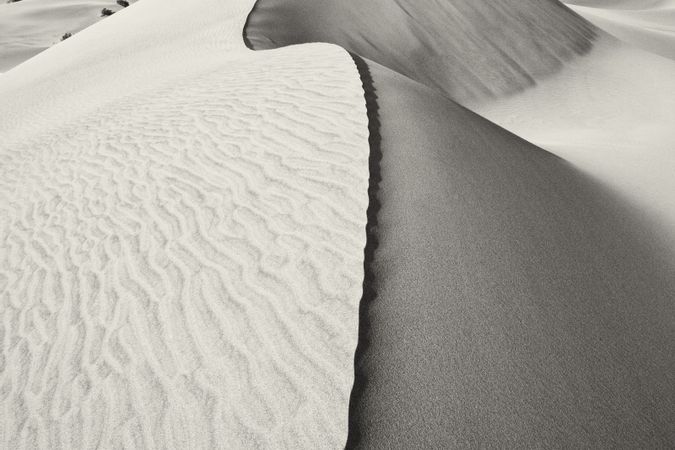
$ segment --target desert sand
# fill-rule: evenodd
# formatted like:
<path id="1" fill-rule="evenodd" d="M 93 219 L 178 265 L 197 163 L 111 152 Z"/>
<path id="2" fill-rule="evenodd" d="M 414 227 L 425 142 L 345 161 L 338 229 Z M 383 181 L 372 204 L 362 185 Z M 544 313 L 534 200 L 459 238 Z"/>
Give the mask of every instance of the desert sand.
<path id="1" fill-rule="evenodd" d="M 252 2 L 144 0 L 70 38 L 4 74 L 0 89 L 0 280 L 0 448 L 338 448 L 345 443 L 363 271 L 368 169 L 367 117 L 358 71 L 346 51 L 324 43 L 261 54 L 246 49 L 240 34 Z"/>
<path id="2" fill-rule="evenodd" d="M 673 183 L 673 80 L 673 62 L 624 44 L 553 2 L 449 2 L 435 5 L 432 13 L 413 2 L 378 3 L 388 13 L 376 15 L 360 2 L 313 8 L 297 1 L 259 0 L 247 23 L 247 44 L 263 49 L 318 40 L 335 43 L 375 61 L 363 60 L 370 95 L 371 137 L 371 180 L 365 290 L 361 309 L 355 385 L 351 398 L 349 448 L 400 448 L 665 447 L 675 443 L 672 343 L 675 336 L 675 267 Z M 534 37 L 539 32 L 563 29 L 555 44 Z M 497 56 L 466 60 L 466 55 L 486 55 L 498 49 Z M 472 113 L 451 100 L 459 101 L 485 117 Z M 448 17 L 459 25 L 443 29 Z M 462 75 L 461 69 L 487 67 Z M 515 136 L 484 117 L 522 136 Z"/>
<path id="3" fill-rule="evenodd" d="M 101 9 L 106 8 L 116 12 L 122 8 L 112 0 L 23 0 L 11 3 L 0 2 L 0 72 L 4 72 L 34 56 L 60 41 L 65 33 L 74 34 L 91 25 L 101 19 Z"/>
<path id="4" fill-rule="evenodd" d="M 515 136 L 406 77 L 370 62 L 378 114 L 381 155 L 377 164 L 378 184 L 370 204 L 377 204 L 377 222 L 369 242 L 376 242 L 367 268 L 369 284 L 361 309 L 361 330 L 350 414 L 350 448 L 580 448 L 599 447 L 652 448 L 670 445 L 674 440 L 675 360 L 670 349 L 675 338 L 675 265 L 671 252 L 640 213 L 602 185 L 562 159 Z"/>
<path id="5" fill-rule="evenodd" d="M 0 83 L 0 448 L 343 448 L 667 448 L 675 446 L 675 202 L 671 194 L 675 189 L 675 62 L 669 58 L 672 0 L 573 1 L 572 10 L 556 0 L 452 0 L 422 4 L 410 0 L 336 1 L 265 0 L 143 0 L 24 61 L 31 52 L 13 58 Z M 46 11 L 55 1 L 25 0 L 24 10 L 0 4 L 0 23 L 25 24 L 42 40 L 58 27 L 30 9 Z M 21 38 L 6 38 L 0 49 L 5 52 Z"/>
<path id="6" fill-rule="evenodd" d="M 566 0 L 565 3 L 576 12 L 599 27 L 626 42 L 652 52 L 675 60 L 675 0 L 628 0 L 614 1 L 592 0 Z"/>

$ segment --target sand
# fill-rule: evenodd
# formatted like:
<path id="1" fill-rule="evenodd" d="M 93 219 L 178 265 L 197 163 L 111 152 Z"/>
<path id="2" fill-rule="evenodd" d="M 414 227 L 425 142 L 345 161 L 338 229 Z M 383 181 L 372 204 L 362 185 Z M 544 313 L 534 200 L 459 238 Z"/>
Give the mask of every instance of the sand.
<path id="1" fill-rule="evenodd" d="M 252 2 L 144 0 L 53 47 L 4 74 L 0 94 L 0 356 L 0 448 L 337 448 L 345 443 L 363 271 L 368 171 L 367 119 L 360 80 L 354 62 L 344 50 L 326 43 L 255 54 L 245 47 L 240 34 Z"/>
<path id="2" fill-rule="evenodd" d="M 259 0 L 248 20 L 246 30 L 249 45 L 257 49 L 276 48 L 280 46 L 310 42 L 331 42 L 427 85 L 459 101 L 482 100 L 514 93 L 534 85 L 537 81 L 558 72 L 564 63 L 588 52 L 596 35 L 594 27 L 554 0 L 484 1 L 457 0 L 442 2 L 433 2 L 433 6 L 409 0 L 336 1 L 328 0 Z"/>
<path id="3" fill-rule="evenodd" d="M 675 355 L 675 220 L 674 185 L 675 62 L 661 56 L 665 34 L 643 41 L 646 23 L 669 18 L 637 11 L 669 11 L 669 1 L 577 1 L 576 10 L 599 25 L 599 29 L 555 0 L 451 0 L 423 8 L 409 0 L 343 1 L 254 0 L 143 0 L 5 72 L 0 88 L 0 448 L 342 448 L 552 447 L 675 447 Z M 600 28 L 625 30 L 620 42 Z"/>
<path id="4" fill-rule="evenodd" d="M 371 62 L 379 137 L 375 161 L 376 185 L 372 188 L 369 243 L 372 252 L 367 262 L 367 288 L 361 308 L 361 328 L 356 363 L 357 376 L 351 402 L 349 448 L 665 448 L 675 444 L 675 417 L 671 406 L 675 400 L 675 358 L 670 350 L 675 334 L 675 263 L 651 225 L 612 192 L 565 161 L 530 144 L 440 96 L 435 91 Z"/>
<path id="5" fill-rule="evenodd" d="M 675 59 L 675 0 L 638 0 L 616 1 L 591 0 L 587 1 L 573 0 L 565 3 L 576 12 L 599 27 L 620 39 L 630 44 L 671 59 Z"/>
<path id="6" fill-rule="evenodd" d="M 673 66 L 671 61 L 630 47 L 570 14 L 557 2 L 542 2 L 534 21 L 524 21 L 520 2 L 446 2 L 425 13 L 410 2 L 398 1 L 376 16 L 362 3 L 310 6 L 291 0 L 259 0 L 247 23 L 248 45 L 263 49 L 318 40 L 336 43 L 375 61 L 363 61 L 361 73 L 369 98 L 371 177 L 365 287 L 361 307 L 355 383 L 350 404 L 349 448 L 604 447 L 654 448 L 675 446 L 673 371 L 675 359 L 669 350 L 675 336 L 674 204 L 666 192 L 672 192 L 672 132 Z M 531 37 L 552 23 L 570 32 L 556 47 Z M 530 55 L 553 54 L 538 71 L 518 62 L 519 44 Z M 450 9 L 460 24 L 441 31 L 436 24 Z M 520 138 L 453 102 L 451 98 L 519 134 Z M 485 72 L 461 75 L 461 70 L 486 63 L 493 65 Z M 501 50 L 499 58 L 489 57 L 475 42 Z M 444 78 L 442 65 L 457 62 L 453 77 Z M 503 7 L 508 11 L 501 23 L 491 14 Z M 528 24 L 523 31 L 509 21 Z"/>
<path id="7" fill-rule="evenodd" d="M 322 41 L 335 43 L 424 84 L 451 98 L 512 132 L 566 159 L 618 191 L 664 227 L 675 245 L 675 181 L 674 171 L 675 121 L 675 63 L 620 42 L 576 16 L 557 1 L 536 2 L 536 6 L 523 2 L 473 2 L 457 0 L 430 8 L 420 8 L 411 2 L 400 0 L 388 8 L 378 5 L 387 13 L 375 14 L 362 2 L 333 6 L 318 2 L 316 9 L 295 0 L 260 0 L 248 21 L 247 37 L 253 48 L 267 48 L 301 42 Z M 665 5 L 658 2 L 651 6 L 656 11 Z"/>
<path id="8" fill-rule="evenodd" d="M 113 0 L 23 0 L 13 3 L 0 2 L 0 72 L 6 71 L 25 61 L 60 41 L 65 33 L 76 33 L 101 19 L 101 11 L 104 7 L 116 12 L 123 8 Z"/>
<path id="9" fill-rule="evenodd" d="M 604 37 L 588 56 L 571 63 L 561 73 L 542 82 L 534 88 L 514 96 L 479 105 L 470 105 L 478 113 L 524 138 L 564 158 L 618 192 L 648 215 L 669 234 L 673 250 L 675 245 L 675 179 L 672 175 L 675 168 L 675 129 L 672 125 L 675 121 L 675 62 Z"/>

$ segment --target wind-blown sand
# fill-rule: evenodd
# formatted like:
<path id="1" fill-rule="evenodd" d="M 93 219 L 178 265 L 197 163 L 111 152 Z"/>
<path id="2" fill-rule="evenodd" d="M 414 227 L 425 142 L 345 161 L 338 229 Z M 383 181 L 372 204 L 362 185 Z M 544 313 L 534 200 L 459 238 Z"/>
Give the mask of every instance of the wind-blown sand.
<path id="1" fill-rule="evenodd" d="M 554 0 L 450 0 L 421 6 L 410 0 L 343 1 L 254 0 L 143 0 L 1 75 L 0 98 L 0 448 L 313 448 L 524 447 L 597 447 L 666 448 L 675 446 L 675 231 L 673 135 L 675 62 L 619 42 Z"/>
<path id="2" fill-rule="evenodd" d="M 345 444 L 363 271 L 368 169 L 367 119 L 360 80 L 354 63 L 345 51 L 326 43 L 258 54 L 245 48 L 240 34 L 253 2 L 143 0 L 4 74 L 0 90 L 0 379 L 0 447 L 5 448 L 307 448 L 336 448 Z"/>

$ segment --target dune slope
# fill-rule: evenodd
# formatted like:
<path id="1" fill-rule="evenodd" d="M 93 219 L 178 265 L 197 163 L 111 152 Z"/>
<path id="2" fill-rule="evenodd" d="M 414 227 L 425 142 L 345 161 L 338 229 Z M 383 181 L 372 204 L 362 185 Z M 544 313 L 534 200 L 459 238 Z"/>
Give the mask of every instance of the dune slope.
<path id="1" fill-rule="evenodd" d="M 565 158 L 598 179 L 608 183 L 663 225 L 675 244 L 675 185 L 674 169 L 675 124 L 675 62 L 626 45 L 594 27 L 559 2 L 551 0 L 531 2 L 454 0 L 434 3 L 430 8 L 408 0 L 365 2 L 303 2 L 295 0 L 259 0 L 247 22 L 246 36 L 252 48 L 268 48 L 302 42 L 321 41 L 335 43 L 434 89 L 531 142 Z"/>
<path id="2" fill-rule="evenodd" d="M 565 3 L 576 12 L 599 27 L 626 42 L 668 58 L 675 59 L 675 1 L 669 0 L 646 1 L 642 0 L 617 1 L 609 2 L 598 0 L 585 1 L 579 0 L 567 0 Z"/>
<path id="3" fill-rule="evenodd" d="M 667 447 L 675 444 L 675 418 L 671 406 L 675 400 L 675 358 L 670 350 L 675 334 L 675 264 L 656 232 L 611 191 L 561 159 L 522 140 L 404 76 L 369 61 L 369 70 L 360 65 L 370 95 L 371 137 L 371 181 L 365 294 L 361 307 L 361 327 L 350 413 L 350 448 L 614 447 Z"/>
<path id="4" fill-rule="evenodd" d="M 112 0 L 23 0 L 18 2 L 8 3 L 4 2 L 0 3 L 0 72 L 4 72 L 32 57 L 59 42 L 65 33 L 76 33 L 101 19 L 101 9 L 106 8 L 116 11 L 122 9 Z"/>
<path id="5" fill-rule="evenodd" d="M 377 62 L 422 83 L 433 87 L 458 100 L 480 100 L 519 91 L 560 70 L 564 62 L 589 51 L 596 33 L 595 28 L 555 0 L 485 1 L 455 0 L 444 2 L 423 3 L 406 0 L 345 1 L 259 0 L 247 22 L 245 33 L 251 48 L 263 49 L 308 42 L 331 42 L 342 46 L 350 51 Z"/>
<path id="6" fill-rule="evenodd" d="M 320 44 L 260 54 L 244 47 L 240 32 L 252 2 L 145 0 L 51 48 L 4 75 L 0 88 L 0 419 L 0 448 L 23 448 L 336 448 L 346 441 L 348 399 L 353 380 L 353 351 L 356 346 L 367 196 L 367 121 L 359 75 L 348 53 L 332 45 Z"/>

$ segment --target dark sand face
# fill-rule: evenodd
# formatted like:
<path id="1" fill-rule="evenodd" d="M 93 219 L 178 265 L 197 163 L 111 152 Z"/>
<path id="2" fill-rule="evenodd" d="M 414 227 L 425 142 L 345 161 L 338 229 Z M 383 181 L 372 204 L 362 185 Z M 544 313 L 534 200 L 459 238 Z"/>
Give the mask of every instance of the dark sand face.
<path id="1" fill-rule="evenodd" d="M 671 350 L 675 337 L 675 273 L 650 229 L 617 199 L 562 160 L 530 144 L 441 97 L 425 87 L 376 64 L 370 64 L 378 112 L 381 159 L 374 170 L 381 179 L 373 201 L 377 202 L 377 226 L 368 238 L 377 245 L 367 266 L 366 290 L 361 311 L 361 335 L 356 357 L 356 379 L 351 406 L 349 446 L 372 448 L 446 448 L 450 446 L 539 447 L 607 447 L 654 448 L 675 444 L 675 356 Z"/>
<path id="2" fill-rule="evenodd" d="M 247 21 L 245 32 L 248 45 L 255 49 L 267 49 L 307 42 L 327 42 L 336 44 L 438 90 L 458 101 L 479 100 L 517 92 L 558 71 L 565 62 L 590 50 L 597 32 L 594 27 L 555 0 L 494 0 L 488 1 L 466 0 L 437 1 L 401 0 L 259 0 Z"/>

